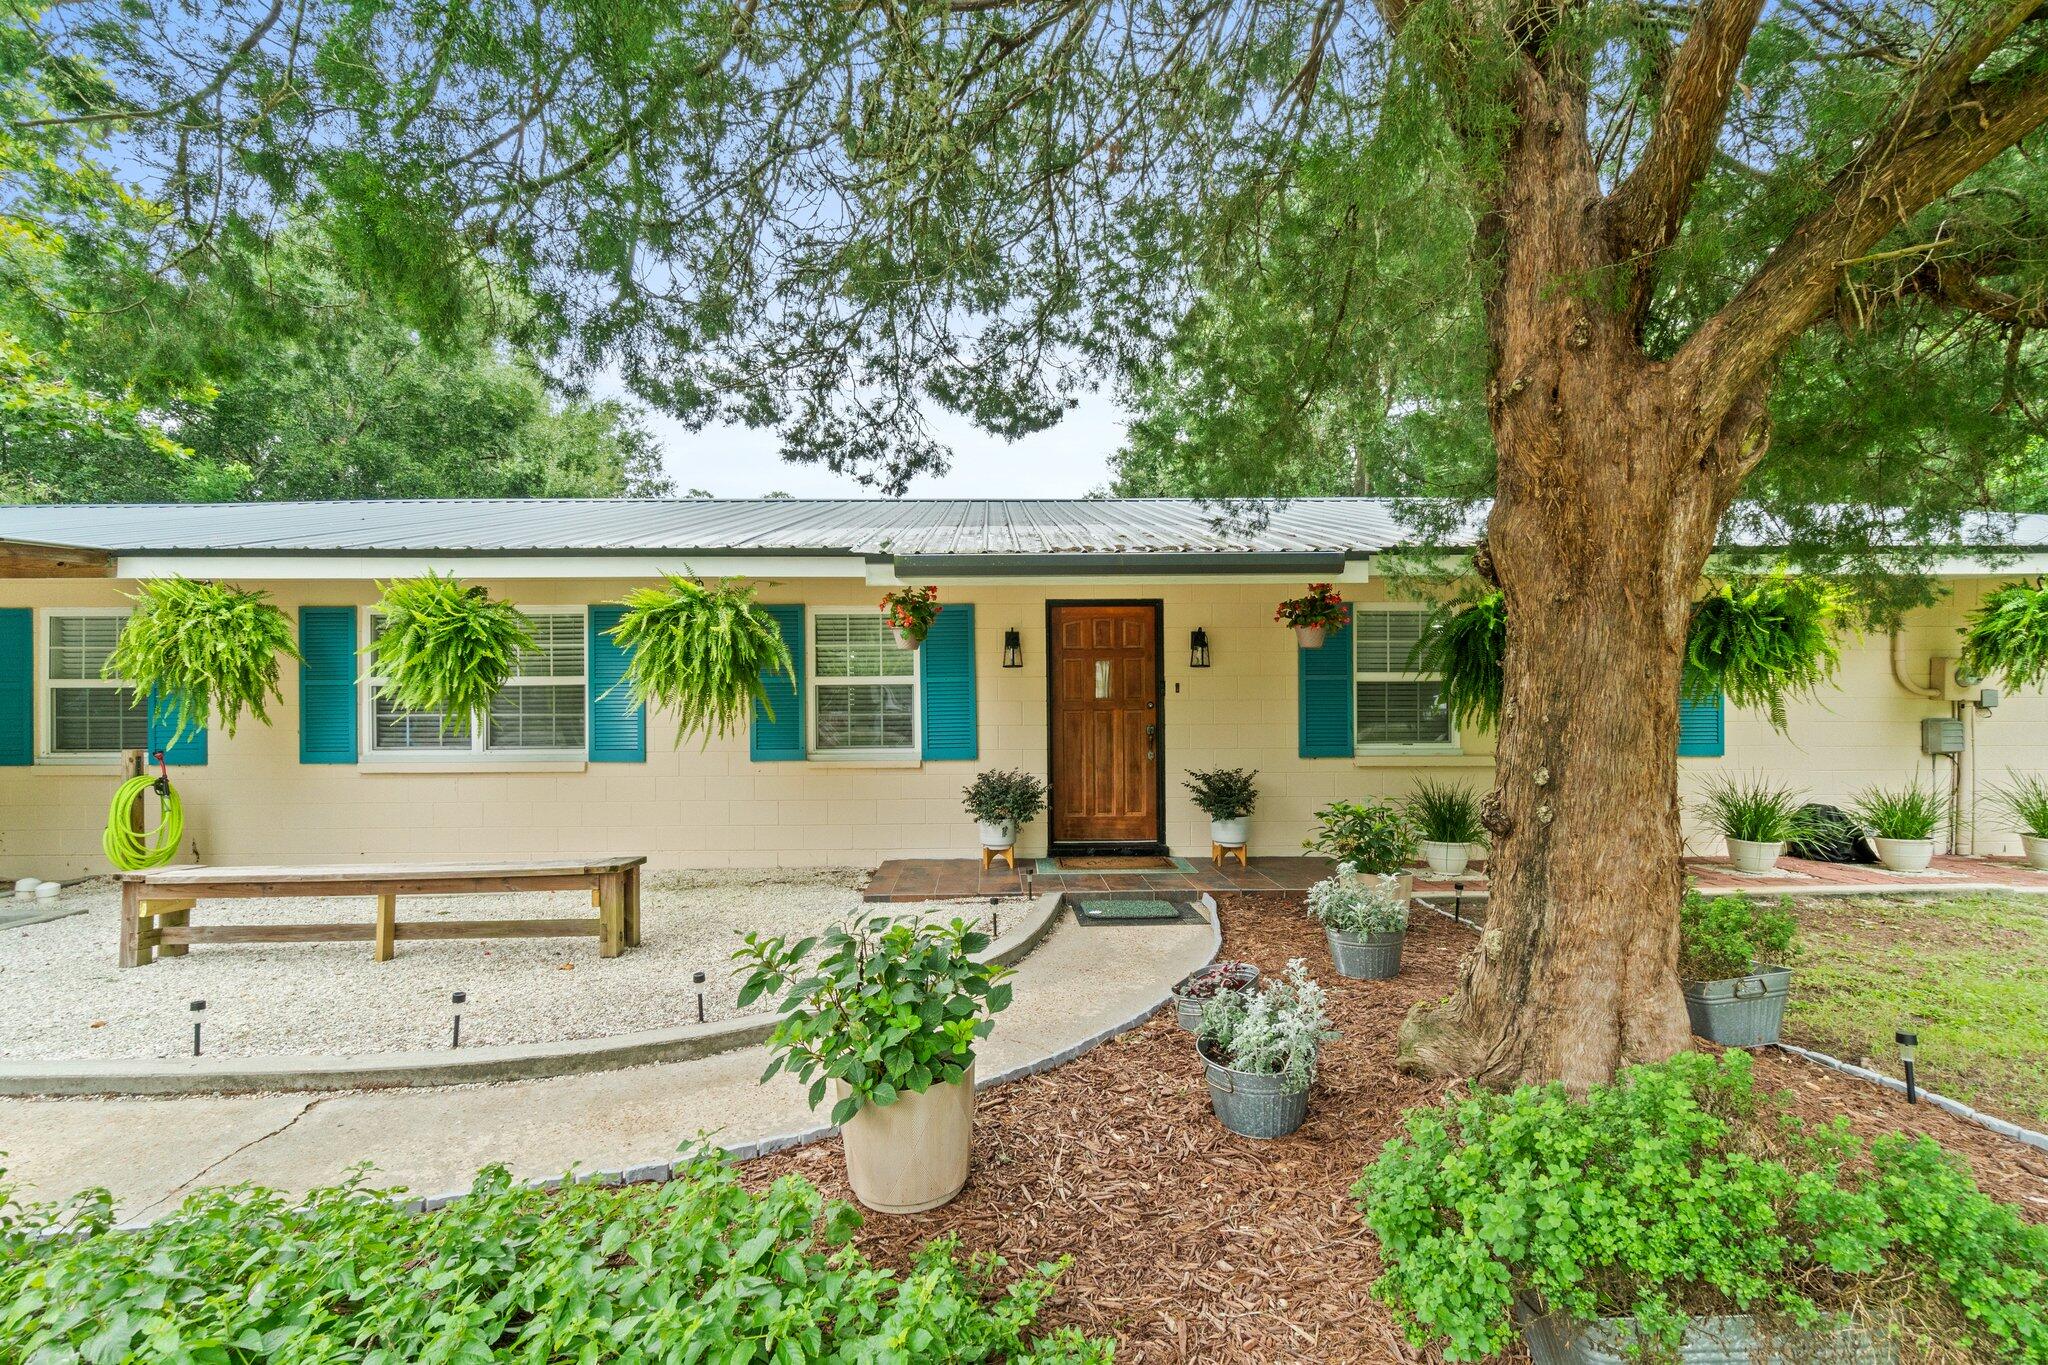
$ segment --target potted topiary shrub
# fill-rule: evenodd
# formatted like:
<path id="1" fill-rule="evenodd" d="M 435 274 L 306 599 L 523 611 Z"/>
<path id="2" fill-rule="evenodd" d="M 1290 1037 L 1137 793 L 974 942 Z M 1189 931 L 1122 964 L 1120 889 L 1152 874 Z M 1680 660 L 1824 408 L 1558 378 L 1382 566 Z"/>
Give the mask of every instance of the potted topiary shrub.
<path id="1" fill-rule="evenodd" d="M 795 942 L 750 932 L 735 956 L 742 1008 L 767 993 L 782 993 L 778 1020 L 767 1042 L 773 1056 L 762 1080 L 785 1070 L 807 1085 L 814 1109 L 830 1090 L 836 1097 L 830 1120 L 841 1127 L 849 1182 L 862 1205 L 886 1213 L 909 1213 L 940 1206 L 958 1194 L 968 1175 L 972 1132 L 975 1047 L 992 1032 L 993 1017 L 1011 1004 L 1010 969 L 974 958 L 989 947 L 990 937 L 958 919 L 944 925 L 918 919 L 877 917 Z"/>
<path id="2" fill-rule="evenodd" d="M 1484 842 L 1485 830 L 1481 823 L 1479 797 L 1466 786 L 1421 779 L 1403 803 L 1409 820 L 1419 838 L 1420 850 L 1432 873 L 1443 878 L 1462 875 L 1469 866 L 1471 846 Z"/>
<path id="3" fill-rule="evenodd" d="M 1679 973 L 1693 1033 L 1729 1047 L 1757 1047 L 1779 1042 L 1792 972 L 1784 964 L 1792 949 L 1797 923 L 1786 898 L 1775 908 L 1761 908 L 1745 895 L 1727 895 L 1709 898 L 1688 890 L 1681 906 Z"/>
<path id="4" fill-rule="evenodd" d="M 794 666 L 778 622 L 756 601 L 753 587 L 727 581 L 711 584 L 671 572 L 662 585 L 637 588 L 621 600 L 622 615 L 606 633 L 626 652 L 627 660 L 621 683 L 643 707 L 671 706 L 678 716 L 678 739 L 699 731 L 707 744 L 712 735 L 725 735 L 748 723 L 757 701 L 771 720 L 775 717 L 764 682 L 776 674 L 794 676 Z"/>
<path id="5" fill-rule="evenodd" d="M 1335 875 L 1313 884 L 1307 895 L 1308 914 L 1324 926 L 1329 952 L 1338 973 L 1347 978 L 1369 980 L 1390 979 L 1399 974 L 1409 903 L 1395 876 L 1360 874 L 1348 864 L 1340 864 Z"/>
<path id="6" fill-rule="evenodd" d="M 443 730 L 454 731 L 488 710 L 491 701 L 513 673 L 519 654 L 535 645 L 528 620 L 511 605 L 492 600 L 481 586 L 465 586 L 455 578 L 430 572 L 421 577 L 380 584 L 381 599 L 374 610 L 382 622 L 367 650 L 382 695 L 404 711 L 439 713 Z"/>
<path id="7" fill-rule="evenodd" d="M 1219 960 L 1193 973 L 1176 986 L 1172 994 L 1178 1026 L 1190 1033 L 1197 1031 L 1202 1007 L 1220 991 L 1228 989 L 1246 989 L 1256 983 L 1260 974 L 1256 966 L 1248 962 Z"/>
<path id="8" fill-rule="evenodd" d="M 977 821 L 985 866 L 989 854 L 1013 850 L 1020 825 L 1036 818 L 1045 809 L 1046 793 L 1044 783 L 1037 776 L 1018 770 L 981 772 L 963 791 L 963 803 L 967 813 Z"/>
<path id="9" fill-rule="evenodd" d="M 1994 791 L 1994 800 L 2008 812 L 2020 837 L 2028 867 L 2048 871 L 2048 781 L 2033 775 L 2021 776 L 2009 774 L 2008 784 Z"/>
<path id="10" fill-rule="evenodd" d="M 1305 1120 L 1308 1096 L 1322 1043 L 1338 1036 L 1331 1028 L 1321 987 L 1308 976 L 1303 960 L 1290 960 L 1285 978 L 1258 986 L 1220 990 L 1202 1007 L 1196 1042 L 1217 1118 L 1230 1131 L 1252 1138 L 1278 1138 L 1296 1131 Z"/>
<path id="11" fill-rule="evenodd" d="M 1248 843 L 1248 818 L 1255 808 L 1258 794 L 1255 783 L 1256 771 L 1240 769 L 1189 770 L 1184 785 L 1195 805 L 1210 818 L 1211 845 L 1222 847 L 1245 847 Z"/>
<path id="12" fill-rule="evenodd" d="M 1293 627 L 1300 649 L 1320 649 L 1324 643 L 1327 630 L 1341 627 L 1346 619 L 1347 608 L 1330 583 L 1312 583 L 1302 597 L 1283 600 L 1276 609 L 1275 619 Z"/>
<path id="13" fill-rule="evenodd" d="M 107 676 L 127 679 L 139 694 L 156 698 L 179 735 L 219 722 L 231 736 L 244 710 L 268 725 L 267 701 L 280 695 L 280 656 L 302 661 L 289 620 L 262 592 L 175 576 L 145 581 L 131 599 L 136 603 L 103 667 Z"/>
<path id="14" fill-rule="evenodd" d="M 1398 890 L 1404 902 L 1413 894 L 1413 877 L 1408 868 L 1417 851 L 1416 833 L 1403 810 L 1386 801 L 1360 802 L 1336 801 L 1317 811 L 1317 825 L 1303 849 L 1324 854 L 1340 865 L 1349 864 L 1356 872 L 1399 878 Z"/>
<path id="15" fill-rule="evenodd" d="M 1928 870 L 1934 850 L 1933 834 L 1942 821 L 1943 809 L 1940 797 L 1917 781 L 1899 788 L 1873 787 L 1862 792 L 1850 806 L 1852 814 L 1867 830 L 1882 866 L 1893 872 L 1914 873 Z"/>
<path id="16" fill-rule="evenodd" d="M 881 602 L 898 648 L 913 650 L 920 646 L 942 608 L 936 601 L 936 586 L 915 587 L 907 586 L 888 593 Z"/>
<path id="17" fill-rule="evenodd" d="M 1735 1050 L 1718 1056 L 1686 1051 L 1661 1064 L 1630 1067 L 1576 1099 L 1558 1082 L 1502 1092 L 1462 1088 L 1442 1107 L 1414 1108 L 1354 1189 L 1379 1244 L 1382 1273 L 1372 1287 L 1412 1344 L 1453 1363 L 1494 1359 L 1524 1334 L 1536 1365 L 1603 1365 L 1640 1360 L 1757 1365 L 1871 1365 L 1900 1358 L 2035 1361 L 2048 1334 L 2048 1247 L 2016 1209 L 1978 1191 L 1966 1165 L 1923 1136 L 1890 1133 L 1866 1143 L 1839 1121 L 1811 1125 L 1754 1082 L 1752 1056 Z"/>
<path id="18" fill-rule="evenodd" d="M 1716 780 L 1705 786 L 1695 808 L 1702 821 L 1726 839 L 1731 866 L 1739 873 L 1759 875 L 1773 871 L 1789 843 L 1808 840 L 1815 832 L 1804 802 L 1804 794 L 1760 775 Z"/>

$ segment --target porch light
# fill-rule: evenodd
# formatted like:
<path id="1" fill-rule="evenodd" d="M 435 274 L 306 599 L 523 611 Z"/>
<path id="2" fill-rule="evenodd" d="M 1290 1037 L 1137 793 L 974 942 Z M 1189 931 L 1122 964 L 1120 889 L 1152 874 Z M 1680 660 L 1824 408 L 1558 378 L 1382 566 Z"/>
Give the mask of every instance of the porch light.
<path id="1" fill-rule="evenodd" d="M 1004 631 L 1003 643 L 1002 668 L 1022 668 L 1021 636 L 1018 628 L 1009 628 Z"/>
<path id="2" fill-rule="evenodd" d="M 1915 1064 L 1917 1049 L 1917 1033 L 1900 1031 L 1894 1034 L 1903 1068 L 1906 1097 L 1909 1103 L 1917 1103 L 1918 1097 Z"/>
<path id="3" fill-rule="evenodd" d="M 1210 648 L 1206 630 L 1198 627 L 1191 632 L 1190 643 L 1190 668 L 1207 668 L 1211 666 Z"/>

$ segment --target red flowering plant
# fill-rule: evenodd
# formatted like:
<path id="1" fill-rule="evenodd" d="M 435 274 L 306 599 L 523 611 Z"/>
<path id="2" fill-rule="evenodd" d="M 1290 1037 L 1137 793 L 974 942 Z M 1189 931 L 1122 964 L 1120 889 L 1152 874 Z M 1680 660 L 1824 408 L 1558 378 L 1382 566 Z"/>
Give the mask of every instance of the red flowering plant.
<path id="1" fill-rule="evenodd" d="M 1307 595 L 1282 601 L 1276 611 L 1275 620 L 1296 628 L 1318 627 L 1341 628 L 1346 619 L 1346 607 L 1331 583 L 1310 583 Z"/>
<path id="2" fill-rule="evenodd" d="M 882 601 L 889 625 L 912 643 L 919 643 L 925 638 L 941 609 L 935 586 L 900 588 L 886 595 Z"/>

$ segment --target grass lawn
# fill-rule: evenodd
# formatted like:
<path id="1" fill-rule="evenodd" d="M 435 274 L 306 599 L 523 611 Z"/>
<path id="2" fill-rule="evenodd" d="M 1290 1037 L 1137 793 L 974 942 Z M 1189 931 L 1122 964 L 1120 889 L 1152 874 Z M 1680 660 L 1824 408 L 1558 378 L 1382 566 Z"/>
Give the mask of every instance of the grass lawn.
<path id="1" fill-rule="evenodd" d="M 2048 897 L 1994 893 L 1933 898 L 1892 896 L 1794 898 L 1802 932 L 1785 1032 L 1786 1040 L 1899 1076 L 1894 1032 L 1906 1027 L 1919 1033 L 1918 1077 L 1925 1087 L 2034 1128 L 2048 1128 Z"/>

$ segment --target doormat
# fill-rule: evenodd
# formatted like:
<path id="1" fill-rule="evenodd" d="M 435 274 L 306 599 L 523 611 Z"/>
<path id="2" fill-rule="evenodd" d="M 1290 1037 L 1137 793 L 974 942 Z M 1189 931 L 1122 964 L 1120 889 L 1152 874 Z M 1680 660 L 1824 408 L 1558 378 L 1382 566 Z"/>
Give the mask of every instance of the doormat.
<path id="1" fill-rule="evenodd" d="M 1059 857 L 1053 860 L 1058 871 L 1176 871 L 1176 860 L 1169 856 L 1151 855 L 1077 855 Z"/>
<path id="2" fill-rule="evenodd" d="M 1162 924 L 1206 924 L 1206 920 L 1189 902 L 1176 900 L 1098 896 L 1079 897 L 1069 896 L 1066 901 L 1071 905 L 1075 922 L 1084 926 Z"/>

